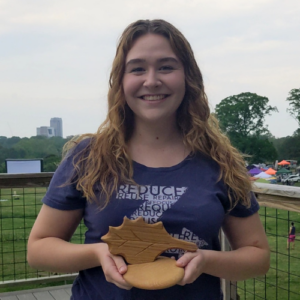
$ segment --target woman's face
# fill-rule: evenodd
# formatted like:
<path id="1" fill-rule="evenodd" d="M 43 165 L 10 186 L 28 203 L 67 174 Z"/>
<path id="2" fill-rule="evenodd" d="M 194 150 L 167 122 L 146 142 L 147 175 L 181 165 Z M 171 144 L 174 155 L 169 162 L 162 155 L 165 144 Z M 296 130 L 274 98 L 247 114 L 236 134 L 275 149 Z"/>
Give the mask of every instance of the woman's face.
<path id="1" fill-rule="evenodd" d="M 173 51 L 167 39 L 161 35 L 153 34 L 146 34 L 136 40 L 133 46 L 128 53 L 125 63 L 125 73 L 123 79 L 123 88 L 127 104 L 135 114 L 135 118 L 141 121 L 152 122 L 156 122 L 162 120 L 166 121 L 167 119 L 175 122 L 176 118 L 176 111 L 181 103 L 185 94 L 185 77 L 184 68 L 181 62 Z"/>

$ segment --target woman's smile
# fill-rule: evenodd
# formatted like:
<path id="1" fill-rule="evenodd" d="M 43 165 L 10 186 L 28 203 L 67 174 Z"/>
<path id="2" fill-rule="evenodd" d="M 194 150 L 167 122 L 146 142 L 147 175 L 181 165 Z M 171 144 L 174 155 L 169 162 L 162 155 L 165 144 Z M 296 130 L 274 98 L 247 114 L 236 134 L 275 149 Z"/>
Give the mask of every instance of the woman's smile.
<path id="1" fill-rule="evenodd" d="M 159 94 L 155 95 L 144 95 L 140 97 L 143 100 L 154 102 L 155 100 L 155 102 L 166 99 L 169 95 L 165 94 Z"/>

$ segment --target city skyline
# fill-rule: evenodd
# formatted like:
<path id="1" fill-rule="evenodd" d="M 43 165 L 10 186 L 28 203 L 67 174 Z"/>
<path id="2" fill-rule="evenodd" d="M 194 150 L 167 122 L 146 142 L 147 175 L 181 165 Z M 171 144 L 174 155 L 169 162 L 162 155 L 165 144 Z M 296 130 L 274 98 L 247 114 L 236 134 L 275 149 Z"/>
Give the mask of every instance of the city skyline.
<path id="1" fill-rule="evenodd" d="M 36 134 L 38 137 L 38 135 L 50 137 L 57 136 L 63 137 L 63 131 L 62 118 L 55 117 L 50 119 L 50 126 L 41 126 L 36 128 Z"/>

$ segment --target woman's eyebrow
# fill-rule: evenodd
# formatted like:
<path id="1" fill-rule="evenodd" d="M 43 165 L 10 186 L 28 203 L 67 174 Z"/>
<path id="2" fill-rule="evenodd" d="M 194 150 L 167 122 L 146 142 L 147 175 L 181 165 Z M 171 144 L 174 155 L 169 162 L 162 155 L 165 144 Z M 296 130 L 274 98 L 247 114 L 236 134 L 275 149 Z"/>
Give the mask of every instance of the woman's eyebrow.
<path id="1" fill-rule="evenodd" d="M 172 62 L 179 63 L 179 62 L 176 58 L 172 57 L 165 57 L 161 58 L 157 60 L 159 63 L 164 62 Z M 145 59 L 141 59 L 137 58 L 138 59 L 133 59 L 129 60 L 126 64 L 126 67 L 133 64 L 144 63 L 147 61 Z"/>
<path id="2" fill-rule="evenodd" d="M 133 59 L 129 60 L 126 64 L 126 68 L 128 65 L 134 64 L 147 62 L 146 61 L 145 59 Z"/>
<path id="3" fill-rule="evenodd" d="M 179 63 L 179 62 L 176 58 L 172 57 L 167 57 L 159 59 L 158 58 L 158 62 L 172 62 Z"/>

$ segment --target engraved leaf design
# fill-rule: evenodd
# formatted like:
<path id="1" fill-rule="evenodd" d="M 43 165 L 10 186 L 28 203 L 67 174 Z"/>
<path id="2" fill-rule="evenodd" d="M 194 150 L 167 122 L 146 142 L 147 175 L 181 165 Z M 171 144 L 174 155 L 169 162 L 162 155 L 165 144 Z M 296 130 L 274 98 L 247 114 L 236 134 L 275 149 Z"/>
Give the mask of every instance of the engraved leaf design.
<path id="1" fill-rule="evenodd" d="M 168 233 L 164 227 L 162 222 L 158 222 L 154 224 L 149 224 L 144 221 L 142 216 L 135 220 L 131 220 L 126 217 L 125 216 L 122 225 L 115 227 L 109 227 L 109 232 L 100 239 L 108 244 L 110 252 L 115 255 L 122 255 L 129 264 L 135 264 L 151 262 L 155 260 L 160 254 L 169 249 L 177 248 L 189 251 L 194 252 L 198 249 L 197 245 L 193 243 L 174 238 Z"/>

